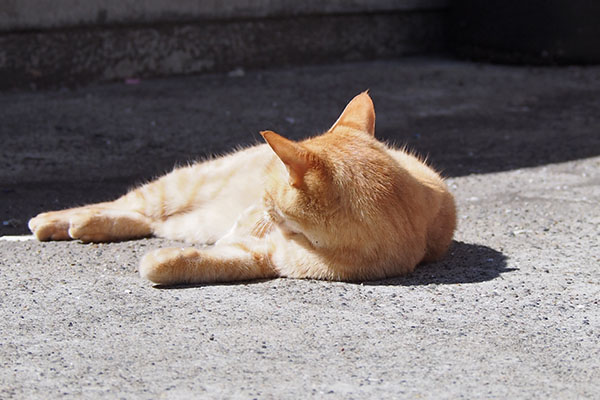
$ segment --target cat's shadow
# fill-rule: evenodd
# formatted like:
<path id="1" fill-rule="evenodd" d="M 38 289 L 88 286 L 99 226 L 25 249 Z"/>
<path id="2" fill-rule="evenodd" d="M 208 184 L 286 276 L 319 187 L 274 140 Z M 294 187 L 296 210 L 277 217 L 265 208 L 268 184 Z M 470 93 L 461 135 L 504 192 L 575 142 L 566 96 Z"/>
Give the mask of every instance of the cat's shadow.
<path id="1" fill-rule="evenodd" d="M 489 281 L 499 277 L 502 273 L 514 271 L 514 268 L 507 268 L 507 257 L 498 251 L 486 246 L 461 242 L 453 241 L 451 248 L 445 258 L 438 262 L 421 265 L 410 275 L 374 281 L 362 282 L 363 285 L 384 285 L 415 286 L 435 284 L 454 284 L 475 283 Z M 158 289 L 181 289 L 220 285 L 238 285 L 242 283 L 249 284 L 269 281 L 269 279 L 261 279 L 252 281 L 202 284 L 182 285 L 171 286 L 167 285 L 154 285 Z"/>
<path id="2" fill-rule="evenodd" d="M 513 271 L 517 269 L 507 267 L 507 257 L 499 251 L 483 245 L 454 241 L 446 257 L 438 262 L 421 265 L 410 275 L 375 281 L 365 282 L 364 285 L 392 285 L 413 286 L 430 285 L 478 283 L 492 280 L 499 277 L 503 273 Z"/>

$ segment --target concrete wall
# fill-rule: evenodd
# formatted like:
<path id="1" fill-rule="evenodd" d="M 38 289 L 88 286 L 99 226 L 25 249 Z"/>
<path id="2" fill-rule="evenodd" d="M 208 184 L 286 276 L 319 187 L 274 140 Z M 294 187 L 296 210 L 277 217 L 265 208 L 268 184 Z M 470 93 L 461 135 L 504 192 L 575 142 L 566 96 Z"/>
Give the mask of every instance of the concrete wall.
<path id="1" fill-rule="evenodd" d="M 140 78 L 178 74 L 227 71 L 237 68 L 254 68 L 388 58 L 441 51 L 444 47 L 445 0 L 254 0 L 204 1 L 132 0 L 81 1 L 77 0 L 0 0 L 0 88 L 76 85 L 133 77 Z"/>
<path id="2" fill-rule="evenodd" d="M 59 28 L 97 25 L 154 23 L 159 22 L 187 22 L 204 19 L 226 19 L 280 17 L 311 15 L 394 12 L 402 10 L 415 10 L 438 9 L 446 7 L 448 0 L 179 0 L 175 1 L 165 0 L 37 0 L 1 0 L 0 5 L 0 30 L 17 30 Z"/>

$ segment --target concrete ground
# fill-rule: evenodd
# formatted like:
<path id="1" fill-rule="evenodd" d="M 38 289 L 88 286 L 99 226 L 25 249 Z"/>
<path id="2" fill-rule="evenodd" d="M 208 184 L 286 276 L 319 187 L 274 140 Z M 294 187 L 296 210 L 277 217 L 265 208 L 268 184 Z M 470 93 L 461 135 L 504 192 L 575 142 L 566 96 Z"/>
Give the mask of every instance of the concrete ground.
<path id="1" fill-rule="evenodd" d="M 0 242 L 0 397 L 5 398 L 317 398 L 345 399 L 450 398 L 599 398 L 600 390 L 600 67 L 536 68 L 494 66 L 439 59 L 402 60 L 199 76 L 93 86 L 74 90 L 0 93 L 0 234 L 7 235 Z M 129 187 L 188 161 L 257 141 L 259 129 L 271 129 L 296 138 L 326 130 L 352 96 L 369 87 L 377 109 L 377 136 L 427 154 L 432 164 L 444 171 L 458 202 L 459 224 L 451 252 L 442 262 L 423 266 L 410 276 L 362 284 L 278 279 L 258 282 L 166 289 L 156 288 L 137 276 L 137 262 L 147 250 L 170 244 L 157 238 L 103 245 L 7 240 L 26 233 L 26 220 L 38 212 L 113 198 Z"/>

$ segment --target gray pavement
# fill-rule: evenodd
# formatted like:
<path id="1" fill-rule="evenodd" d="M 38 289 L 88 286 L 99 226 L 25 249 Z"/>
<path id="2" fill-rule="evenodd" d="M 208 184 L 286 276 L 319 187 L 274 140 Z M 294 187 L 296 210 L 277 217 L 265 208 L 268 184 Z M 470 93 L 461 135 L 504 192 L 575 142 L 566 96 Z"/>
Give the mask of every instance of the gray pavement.
<path id="1" fill-rule="evenodd" d="M 459 225 L 450 254 L 439 263 L 422 266 L 411 276 L 361 284 L 281 279 L 247 283 L 159 289 L 137 277 L 137 262 L 148 249 L 174 244 L 158 238 L 110 244 L 0 240 L 0 398 L 329 398 L 333 399 L 460 398 L 599 398 L 600 390 L 600 67 L 528 68 L 483 65 L 439 59 L 410 60 L 348 64 L 142 81 L 138 86 L 115 83 L 70 90 L 0 93 L 0 213 L 2 235 L 26 235 L 26 219 L 39 211 L 112 198 L 129 187 L 187 161 L 258 140 L 258 130 L 271 129 L 296 138 L 328 128 L 351 96 L 369 87 L 377 109 L 377 135 L 429 155 L 431 162 L 445 172 L 458 203 Z"/>

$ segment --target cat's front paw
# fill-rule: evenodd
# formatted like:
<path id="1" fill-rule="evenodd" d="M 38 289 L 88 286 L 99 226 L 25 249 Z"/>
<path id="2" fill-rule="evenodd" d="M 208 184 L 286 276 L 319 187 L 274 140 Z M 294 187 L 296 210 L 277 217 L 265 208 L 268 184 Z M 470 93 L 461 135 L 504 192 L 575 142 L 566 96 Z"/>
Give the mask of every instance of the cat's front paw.
<path id="1" fill-rule="evenodd" d="M 39 241 L 56 240 L 67 240 L 71 239 L 68 232 L 69 228 L 69 220 L 59 212 L 47 212 L 38 214 L 36 217 L 29 219 L 28 226 L 30 230 L 36 237 Z"/>
<path id="2" fill-rule="evenodd" d="M 84 242 L 103 242 L 112 240 L 111 229 L 115 224 L 116 220 L 112 220 L 101 211 L 103 210 L 95 210 L 90 208 L 72 214 L 69 219 L 69 226 L 68 233 L 71 238 L 80 240 Z"/>
<path id="3" fill-rule="evenodd" d="M 94 206 L 87 206 L 78 208 L 43 213 L 29 220 L 29 228 L 39 240 L 63 240 L 76 239 L 86 242 L 101 242 L 121 240 L 148 236 L 152 233 L 150 221 L 146 216 L 134 211 L 105 208 Z"/>
<path id="4" fill-rule="evenodd" d="M 66 240 L 77 239 L 87 242 L 97 242 L 104 241 L 110 238 L 107 234 L 106 226 L 111 224 L 99 212 L 91 208 L 82 208 L 48 212 L 42 213 L 31 219 L 28 224 L 30 230 L 36 237 L 39 241 L 58 240 Z"/>
<path id="5" fill-rule="evenodd" d="M 191 248 L 165 248 L 148 252 L 142 259 L 140 263 L 139 272 L 142 277 L 160 285 L 172 285 L 189 283 L 192 272 L 196 267 L 200 261 L 201 255 L 197 249 Z"/>

